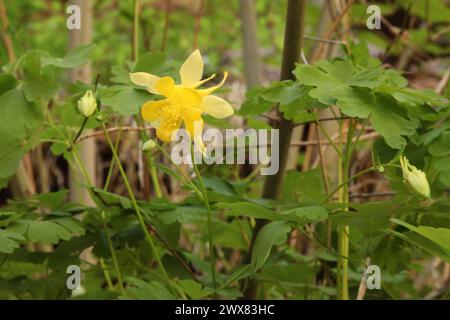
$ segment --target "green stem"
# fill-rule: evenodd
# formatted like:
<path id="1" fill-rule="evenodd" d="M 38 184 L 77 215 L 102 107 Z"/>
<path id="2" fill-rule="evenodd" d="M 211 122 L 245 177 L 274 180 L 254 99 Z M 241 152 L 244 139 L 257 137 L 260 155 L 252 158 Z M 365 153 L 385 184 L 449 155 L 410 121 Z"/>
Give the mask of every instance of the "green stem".
<path id="1" fill-rule="evenodd" d="M 103 190 L 108 190 L 111 180 L 114 167 L 114 163 L 115 163 L 114 159 L 111 159 L 107 175 L 104 185 Z M 118 133 L 114 147 L 117 150 L 119 146 L 122 134 L 122 129 L 121 131 L 122 124 L 120 124 Z"/>
<path id="2" fill-rule="evenodd" d="M 104 221 L 104 212 L 102 212 L 102 216 L 103 224 L 107 238 L 109 248 L 112 259 L 117 276 L 120 290 L 122 295 L 124 293 L 124 288 L 120 269 L 117 260 L 115 250 L 112 244 L 107 227 Z M 91 180 L 89 175 L 81 160 L 80 159 L 76 150 L 76 146 L 72 144 L 71 146 L 71 150 L 77 164 L 80 169 L 88 182 L 89 186 L 89 191 L 91 198 L 93 198 L 92 191 L 94 187 Z M 101 258 L 100 262 L 105 276 L 105 278 L 109 288 L 113 288 L 110 276 L 108 270 L 104 267 L 104 262 Z"/>
<path id="3" fill-rule="evenodd" d="M 198 188 L 192 181 L 182 168 L 173 161 L 171 157 L 164 148 L 155 141 L 155 144 L 158 149 L 177 169 L 180 173 L 184 179 L 186 184 L 189 185 L 200 198 L 203 199 L 203 195 L 201 191 Z"/>
<path id="4" fill-rule="evenodd" d="M 133 29 L 133 53 L 132 51 L 133 60 L 135 61 L 138 59 L 139 55 L 139 26 L 140 6 L 140 0 L 134 0 L 134 8 Z"/>
<path id="5" fill-rule="evenodd" d="M 335 194 L 342 189 L 352 180 L 362 175 L 372 171 L 376 171 L 376 168 L 372 166 L 372 167 L 365 169 L 350 177 L 345 180 L 341 183 L 332 191 L 327 195 L 325 199 L 324 199 L 318 204 L 321 205 L 325 203 L 325 202 Z M 344 203 L 346 203 L 342 200 L 339 201 L 341 201 Z M 345 197 L 342 198 L 345 199 Z"/>
<path id="6" fill-rule="evenodd" d="M 83 121 L 79 129 L 79 130 L 74 138 L 72 143 L 75 144 L 76 144 L 76 143 L 78 139 L 81 135 L 86 125 L 89 118 L 90 117 L 84 117 Z"/>
<path id="7" fill-rule="evenodd" d="M 140 5 L 140 0 L 134 0 L 134 7 L 133 30 L 133 45 L 132 49 L 133 53 L 133 60 L 137 61 L 139 54 L 139 27 Z M 161 187 L 159 182 L 154 159 L 150 154 L 146 152 L 148 162 L 149 170 L 155 192 L 158 198 L 160 198 L 163 196 Z M 145 143 L 149 138 L 145 132 L 141 131 L 140 133 L 142 142 Z M 134 118 L 136 122 L 139 126 L 143 126 L 143 122 L 139 116 L 135 114 Z"/>
<path id="8" fill-rule="evenodd" d="M 112 290 L 114 290 L 114 287 L 110 276 L 106 266 L 103 258 L 100 258 L 99 261 L 101 267 L 104 274 L 105 279 L 109 289 Z"/>
<path id="9" fill-rule="evenodd" d="M 338 270 L 338 299 L 343 300 L 349 300 L 348 281 L 348 267 L 349 245 L 349 226 L 344 226 L 339 228 L 338 233 L 338 250 L 339 254 L 337 266 Z M 345 210 L 348 210 L 349 182 L 357 176 L 364 174 L 365 172 L 373 170 L 373 167 L 362 171 L 350 178 L 348 178 L 349 169 L 352 151 L 353 151 L 351 144 L 355 127 L 355 123 L 350 119 L 349 128 L 347 133 L 346 152 L 343 161 L 342 176 L 347 178 L 342 185 L 342 191 L 340 201 L 346 206 Z"/>
<path id="10" fill-rule="evenodd" d="M 210 256 L 211 272 L 213 283 L 214 289 L 217 289 L 216 274 L 215 266 L 216 266 L 214 247 L 214 244 L 212 234 L 212 219 L 211 210 L 207 193 L 203 180 L 201 176 L 194 158 L 194 144 L 192 144 L 191 149 L 191 154 L 192 162 L 195 173 L 200 185 L 201 191 L 203 195 L 203 199 L 207 210 L 207 224 L 208 234 L 209 250 Z"/>
<path id="11" fill-rule="evenodd" d="M 160 199 L 163 195 L 162 190 L 160 185 L 157 172 L 155 163 L 154 158 L 150 152 L 145 152 L 148 162 L 149 170 L 152 181 L 156 196 Z M 149 138 L 145 131 L 140 131 L 140 135 L 142 143 L 145 143 Z M 137 115 L 135 115 L 134 118 L 138 126 L 142 127 L 145 125 L 144 124 L 141 118 Z"/>
<path id="12" fill-rule="evenodd" d="M 116 150 L 112 142 L 107 129 L 104 123 L 102 123 L 102 127 L 109 146 L 112 152 L 120 173 L 125 184 L 125 186 L 129 195 L 134 209 L 141 227 L 145 235 L 147 241 L 156 259 L 158 264 L 169 287 L 173 294 L 175 291 L 170 280 L 159 255 L 152 238 L 148 230 L 144 220 L 143 216 L 137 203 L 137 201 L 126 174 L 121 163 Z"/>
<path id="13" fill-rule="evenodd" d="M 107 241 L 113 263 L 117 277 L 120 291 L 123 296 L 125 292 L 123 284 L 123 280 L 121 271 L 119 265 L 116 253 L 110 236 L 107 224 L 106 223 L 105 213 L 103 210 L 101 214 L 102 222 L 105 232 Z"/>

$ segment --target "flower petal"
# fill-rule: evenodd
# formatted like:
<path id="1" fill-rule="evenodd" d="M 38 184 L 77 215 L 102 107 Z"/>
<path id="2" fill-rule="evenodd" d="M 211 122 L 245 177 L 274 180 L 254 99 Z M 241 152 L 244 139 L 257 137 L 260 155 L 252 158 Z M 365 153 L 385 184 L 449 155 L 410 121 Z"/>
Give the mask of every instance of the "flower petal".
<path id="1" fill-rule="evenodd" d="M 217 74 L 214 74 L 209 77 L 205 79 L 198 81 L 194 84 L 193 88 L 196 88 L 201 85 L 213 79 L 216 75 Z"/>
<path id="2" fill-rule="evenodd" d="M 203 72 L 203 60 L 199 50 L 195 50 L 186 60 L 181 67 L 180 70 L 181 81 L 183 85 L 187 86 L 192 87 L 201 80 Z"/>
<path id="3" fill-rule="evenodd" d="M 168 100 L 161 100 L 159 101 L 149 101 L 143 104 L 141 110 L 141 114 L 144 120 L 150 122 L 158 120 L 161 116 L 161 111 L 163 107 L 169 104 Z"/>
<path id="4" fill-rule="evenodd" d="M 171 141 L 172 133 L 177 130 L 180 127 L 181 123 L 181 117 L 179 120 L 175 121 L 161 121 L 159 126 L 156 131 L 157 137 L 163 141 L 165 142 L 169 142 Z"/>
<path id="5" fill-rule="evenodd" d="M 200 94 L 204 96 L 208 95 L 212 93 L 218 89 L 223 85 L 227 78 L 228 74 L 227 72 L 224 72 L 224 74 L 223 78 L 220 83 L 215 86 L 205 89 L 196 90 L 200 93 Z"/>
<path id="6" fill-rule="evenodd" d="M 162 77 L 156 82 L 155 87 L 158 92 L 164 96 L 168 98 L 173 95 L 175 87 L 175 83 L 173 79 L 170 77 Z"/>
<path id="7" fill-rule="evenodd" d="M 190 117 L 186 116 L 183 118 L 185 127 L 187 131 L 188 131 L 190 135 L 192 140 L 194 141 L 194 145 L 204 154 L 206 150 L 202 138 L 202 134 L 204 126 L 204 123 L 200 115 L 198 115 L 198 119 L 196 115 Z"/>
<path id="8" fill-rule="evenodd" d="M 234 111 L 231 105 L 225 100 L 219 97 L 213 95 L 209 95 L 204 97 L 203 96 L 202 104 L 202 108 L 203 112 L 205 112 L 216 118 L 222 119 L 231 116 L 234 112 Z"/>
<path id="9" fill-rule="evenodd" d="M 155 94 L 159 94 L 156 89 L 155 86 L 157 82 L 158 82 L 160 78 L 158 76 L 143 72 L 139 72 L 135 73 L 129 73 L 130 79 L 134 84 L 141 86 L 145 86 L 149 92 Z"/>

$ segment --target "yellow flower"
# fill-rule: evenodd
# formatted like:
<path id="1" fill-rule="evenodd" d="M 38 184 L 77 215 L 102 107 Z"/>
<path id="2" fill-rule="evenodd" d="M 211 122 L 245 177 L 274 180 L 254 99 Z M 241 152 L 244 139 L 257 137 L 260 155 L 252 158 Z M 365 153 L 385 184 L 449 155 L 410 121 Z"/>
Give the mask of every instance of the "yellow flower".
<path id="1" fill-rule="evenodd" d="M 133 83 L 140 86 L 145 86 L 150 93 L 161 95 L 165 97 L 165 100 L 153 101 L 149 101 L 143 104 L 141 109 L 141 113 L 144 119 L 149 122 L 155 127 L 158 138 L 166 142 L 170 141 L 173 133 L 180 128 L 182 123 L 191 136 L 199 147 L 203 150 L 204 146 L 202 140 L 203 121 L 201 116 L 204 112 L 216 118 L 225 118 L 233 115 L 233 109 L 229 103 L 223 99 L 211 94 L 216 90 L 223 85 L 227 77 L 226 71 L 222 80 L 218 85 L 204 89 L 198 89 L 199 86 L 212 79 L 215 75 L 203 80 L 202 81 L 203 67 L 203 60 L 198 49 L 189 56 L 183 64 L 180 69 L 181 84 L 175 84 L 175 81 L 170 77 L 159 77 L 155 75 L 143 72 L 131 73 L 130 78 Z"/>
<path id="2" fill-rule="evenodd" d="M 426 177 L 425 173 L 409 163 L 409 161 L 405 156 L 400 156 L 400 162 L 403 174 L 404 180 L 409 186 L 413 190 L 426 198 L 430 198 L 430 187 Z"/>

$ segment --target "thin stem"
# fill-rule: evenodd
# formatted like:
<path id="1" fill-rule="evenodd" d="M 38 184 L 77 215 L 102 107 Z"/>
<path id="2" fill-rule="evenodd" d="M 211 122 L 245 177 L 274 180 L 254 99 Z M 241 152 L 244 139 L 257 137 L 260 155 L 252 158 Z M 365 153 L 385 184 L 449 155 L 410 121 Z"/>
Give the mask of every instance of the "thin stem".
<path id="1" fill-rule="evenodd" d="M 166 0 L 165 16 L 164 21 L 164 26 L 161 45 L 160 51 L 161 50 L 163 53 L 166 47 L 169 25 L 170 17 L 170 12 L 171 0 Z"/>
<path id="2" fill-rule="evenodd" d="M 105 279 L 109 289 L 112 290 L 114 290 L 114 287 L 110 276 L 103 258 L 100 258 L 99 261 L 101 268 L 104 274 Z"/>
<path id="3" fill-rule="evenodd" d="M 211 272 L 213 283 L 214 290 L 217 288 L 216 275 L 215 266 L 216 264 L 215 259 L 214 244 L 212 234 L 212 223 L 211 210 L 207 193 L 203 180 L 201 176 L 194 158 L 194 144 L 192 144 L 191 149 L 191 154 L 192 162 L 195 173 L 200 185 L 203 196 L 203 198 L 207 211 L 207 222 L 208 236 L 209 248 L 211 268 Z"/>
<path id="4" fill-rule="evenodd" d="M 113 171 L 115 162 L 114 159 L 111 159 L 107 175 L 107 177 L 106 177 L 103 189 L 106 191 L 109 187 L 109 185 L 111 181 Z M 114 146 L 116 150 L 118 149 L 123 131 L 122 130 L 118 130 L 118 135 L 116 139 L 115 144 Z M 121 129 L 121 126 L 120 127 Z"/>
<path id="5" fill-rule="evenodd" d="M 113 262 L 117 276 L 120 290 L 123 295 L 124 292 L 123 283 L 120 270 L 117 261 L 115 251 L 108 233 L 106 225 L 103 220 L 103 225 L 105 229 L 110 252 Z M 92 191 L 94 187 L 85 167 L 80 159 L 76 150 L 76 147 L 73 143 L 71 146 L 71 150 L 77 164 L 83 174 L 89 185 L 89 191 L 91 198 L 93 198 Z M 112 289 L 113 287 L 109 273 L 107 269 L 105 268 L 103 259 L 101 258 L 100 263 L 103 270 L 108 287 Z M 102 212 L 102 219 L 104 219 L 104 212 Z"/>
<path id="6" fill-rule="evenodd" d="M 203 201 L 203 194 L 193 182 L 181 167 L 174 162 L 171 157 L 164 148 L 155 141 L 155 144 L 160 152 L 169 160 L 171 161 L 171 162 L 177 169 L 185 180 L 185 183 L 190 186 Z"/>
<path id="7" fill-rule="evenodd" d="M 158 252 L 156 248 L 152 238 L 148 230 L 143 217 L 132 189 L 127 176 L 124 170 L 117 153 L 116 149 L 115 149 L 105 125 L 103 121 L 102 126 L 104 131 L 106 139 L 110 148 L 112 152 L 120 173 L 124 182 L 126 188 L 129 195 L 134 209 L 141 227 L 145 235 L 147 241 L 156 259 L 159 266 L 168 285 L 170 289 L 173 293 L 175 292 L 173 288 L 172 284 L 165 269 Z"/>
<path id="8" fill-rule="evenodd" d="M 139 54 L 139 26 L 140 6 L 140 0 L 134 0 L 134 8 L 133 29 L 133 37 L 132 56 L 134 61 L 138 60 Z"/>
<path id="9" fill-rule="evenodd" d="M 103 211 L 102 210 L 101 215 L 102 222 L 106 235 L 106 237 L 111 256 L 116 274 L 120 290 L 122 295 L 125 293 L 122 276 L 117 257 L 113 244 L 111 239 L 106 221 L 105 212 Z"/>
<path id="10" fill-rule="evenodd" d="M 163 195 L 162 190 L 158 177 L 158 175 L 156 169 L 155 161 L 153 155 L 149 152 L 145 152 L 147 158 L 149 170 L 152 181 L 156 196 L 160 199 Z M 141 140 L 144 144 L 148 139 L 149 141 L 149 137 L 145 131 L 139 131 L 140 133 Z M 134 118 L 139 127 L 143 127 L 144 125 L 142 119 L 137 115 L 135 115 Z"/>
<path id="11" fill-rule="evenodd" d="M 79 130 L 74 138 L 72 143 L 75 144 L 76 144 L 76 143 L 78 139 L 81 135 L 86 125 L 89 118 L 90 117 L 84 117 L 83 121 L 79 129 Z"/>
<path id="12" fill-rule="evenodd" d="M 341 151 L 336 145 L 332 138 L 331 138 L 327 132 L 320 123 L 321 122 L 316 122 L 316 123 L 320 129 L 320 130 L 324 135 L 329 143 L 341 159 L 343 156 Z M 320 137 L 317 138 L 320 139 Z"/>
<path id="13" fill-rule="evenodd" d="M 338 262 L 338 299 L 345 300 L 349 300 L 348 283 L 348 267 L 349 245 L 349 226 L 342 226 L 338 232 L 338 251 L 340 255 Z M 351 142 L 353 138 L 353 134 L 356 123 L 350 120 L 347 136 L 346 150 L 343 162 L 342 177 L 348 177 L 350 162 L 353 149 L 351 145 Z M 340 199 L 342 203 L 346 205 L 346 210 L 348 210 L 347 206 L 349 199 L 349 183 L 352 179 L 348 178 L 342 185 L 342 191 Z M 370 171 L 374 169 L 374 167 L 367 169 L 360 172 L 356 175 L 352 177 L 353 179 L 366 172 L 370 169 Z"/>

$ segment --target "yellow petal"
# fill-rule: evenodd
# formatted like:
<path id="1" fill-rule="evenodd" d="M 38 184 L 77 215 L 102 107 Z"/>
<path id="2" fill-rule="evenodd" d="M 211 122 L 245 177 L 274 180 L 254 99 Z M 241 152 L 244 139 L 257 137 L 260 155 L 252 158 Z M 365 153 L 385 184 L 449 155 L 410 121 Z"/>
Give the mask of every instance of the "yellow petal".
<path id="1" fill-rule="evenodd" d="M 180 70 L 181 81 L 184 86 L 192 87 L 201 80 L 203 72 L 203 61 L 199 50 L 195 50 L 186 60 L 181 67 Z"/>
<path id="2" fill-rule="evenodd" d="M 183 119 L 186 130 L 188 131 L 191 136 L 191 137 L 195 137 L 197 135 L 201 135 L 204 125 L 204 123 L 201 117 L 200 118 L 201 111 L 197 112 L 194 112 L 189 114 L 189 116 L 186 112 L 183 116 Z"/>
<path id="3" fill-rule="evenodd" d="M 156 89 L 155 86 L 157 82 L 158 82 L 160 78 L 158 76 L 143 72 L 139 72 L 135 73 L 130 73 L 130 79 L 133 83 L 137 85 L 146 87 L 149 92 L 155 94 L 159 94 Z"/>
<path id="4" fill-rule="evenodd" d="M 156 82 L 155 87 L 158 92 L 164 96 L 168 98 L 174 94 L 175 84 L 174 80 L 170 77 L 162 77 Z"/>
<path id="5" fill-rule="evenodd" d="M 203 112 L 205 112 L 216 118 L 222 119 L 231 116 L 234 112 L 234 111 L 231 105 L 225 100 L 219 97 L 212 95 L 208 95 L 203 98 L 202 102 L 202 106 Z"/>
<path id="6" fill-rule="evenodd" d="M 201 85 L 213 79 L 216 75 L 217 74 L 213 74 L 213 75 L 205 79 L 198 81 L 194 84 L 193 88 L 196 88 Z"/>
<path id="7" fill-rule="evenodd" d="M 163 107 L 169 104 L 170 103 L 166 100 L 163 100 L 159 101 L 149 101 L 143 104 L 143 105 L 141 109 L 141 113 L 144 120 L 150 122 L 155 121 L 159 119 L 161 115 L 161 111 Z"/>
<path id="8" fill-rule="evenodd" d="M 185 116 L 184 119 L 184 124 L 186 129 L 189 133 L 191 137 L 191 138 L 194 142 L 194 145 L 204 154 L 206 150 L 202 138 L 202 134 L 204 126 L 204 122 L 199 115 L 197 119 L 197 115 L 189 117 Z"/>
<path id="9" fill-rule="evenodd" d="M 177 121 L 161 121 L 159 126 L 156 131 L 157 137 L 163 141 L 165 142 L 169 142 L 171 141 L 172 133 L 177 130 L 180 127 L 181 123 L 181 118 Z"/>
<path id="10" fill-rule="evenodd" d="M 205 89 L 196 90 L 203 96 L 208 95 L 212 93 L 218 89 L 223 85 L 227 78 L 228 74 L 227 72 L 224 72 L 224 74 L 223 78 L 219 84 L 215 86 Z"/>

